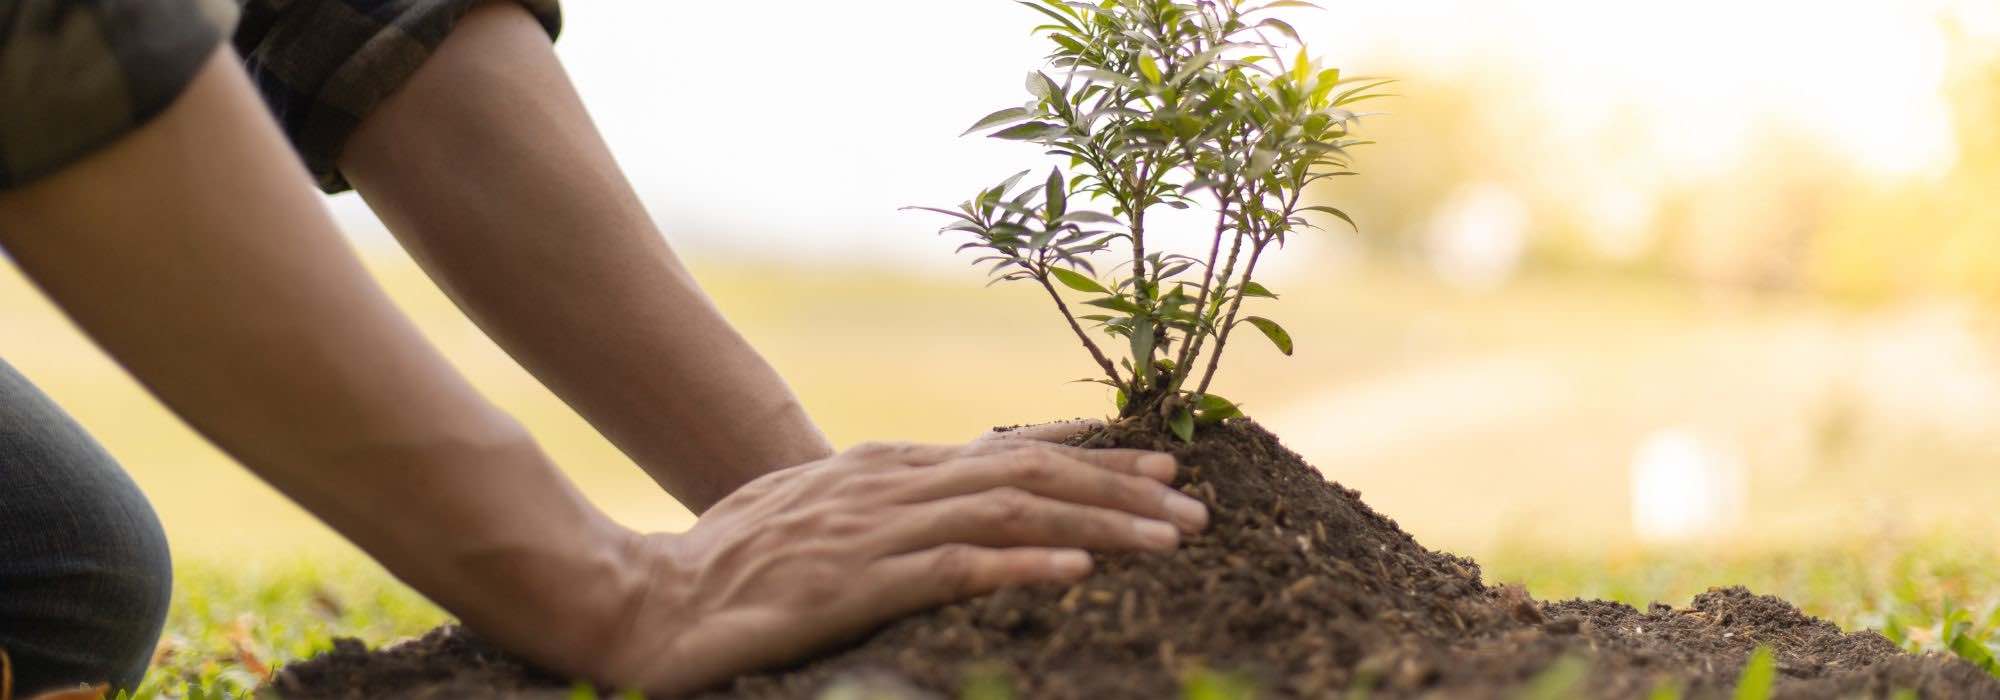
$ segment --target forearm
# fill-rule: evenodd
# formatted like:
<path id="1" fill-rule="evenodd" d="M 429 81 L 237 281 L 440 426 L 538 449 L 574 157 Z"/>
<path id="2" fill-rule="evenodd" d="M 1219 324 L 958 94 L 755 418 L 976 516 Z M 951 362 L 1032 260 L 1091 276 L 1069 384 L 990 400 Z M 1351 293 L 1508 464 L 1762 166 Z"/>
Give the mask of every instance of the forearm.
<path id="1" fill-rule="evenodd" d="M 0 196 L 0 245 L 73 319 L 174 411 L 238 460 L 383 562 L 390 570 L 482 630 L 528 637 L 517 611 L 560 600 L 551 591 L 573 592 L 577 603 L 617 597 L 591 588 L 622 583 L 602 574 L 631 539 L 589 505 L 535 449 L 519 426 L 485 402 L 427 346 L 370 281 L 339 236 L 299 166 L 226 50 L 213 58 L 172 108 L 143 128 L 47 180 Z"/>
<path id="2" fill-rule="evenodd" d="M 400 239 L 474 321 L 686 505 L 699 513 L 742 484 L 769 471 L 826 457 L 832 450 L 778 374 L 727 322 L 669 249 L 605 147 L 553 55 L 545 33 L 518 7 L 502 3 L 475 8 L 405 87 L 368 118 L 346 146 L 341 169 Z"/>

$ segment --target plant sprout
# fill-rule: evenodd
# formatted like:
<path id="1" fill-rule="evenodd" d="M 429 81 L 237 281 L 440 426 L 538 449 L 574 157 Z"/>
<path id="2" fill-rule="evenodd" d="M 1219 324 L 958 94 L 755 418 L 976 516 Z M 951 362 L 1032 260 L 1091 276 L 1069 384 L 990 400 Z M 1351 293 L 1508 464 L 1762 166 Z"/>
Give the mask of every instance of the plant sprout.
<path id="1" fill-rule="evenodd" d="M 1354 225 L 1350 216 L 1333 207 L 1301 204 L 1306 188 L 1323 180 L 1349 174 L 1346 149 L 1364 143 L 1349 136 L 1359 117 L 1349 106 L 1374 97 L 1384 81 L 1346 79 L 1312 59 L 1293 27 L 1269 11 L 1318 6 L 1298 0 L 1103 0 L 1096 2 L 1021 0 L 1048 21 L 1034 29 L 1054 42 L 1047 69 L 1027 76 L 1028 101 L 980 118 L 966 133 L 1034 143 L 1064 162 L 1016 193 L 1031 171 L 1020 172 L 953 209 L 913 207 L 955 217 L 942 231 L 971 234 L 961 251 L 977 251 L 996 282 L 1031 282 L 1043 288 L 1103 375 L 1085 380 L 1114 388 L 1120 419 L 1158 420 L 1182 440 L 1192 440 L 1196 427 L 1241 415 L 1236 404 L 1209 391 L 1222 355 L 1241 326 L 1248 325 L 1290 356 L 1294 341 L 1280 323 L 1244 312 L 1246 299 L 1278 297 L 1254 278 L 1266 253 L 1297 230 L 1318 228 L 1303 215 L 1315 211 Z M 1201 258 L 1148 246 L 1148 215 L 1162 208 L 1213 212 L 1213 238 Z M 1111 255 L 1118 261 L 1101 275 L 1096 264 Z M 1072 305 L 1062 290 L 1089 296 Z M 1276 42 L 1287 39 L 1299 49 L 1289 53 Z"/>

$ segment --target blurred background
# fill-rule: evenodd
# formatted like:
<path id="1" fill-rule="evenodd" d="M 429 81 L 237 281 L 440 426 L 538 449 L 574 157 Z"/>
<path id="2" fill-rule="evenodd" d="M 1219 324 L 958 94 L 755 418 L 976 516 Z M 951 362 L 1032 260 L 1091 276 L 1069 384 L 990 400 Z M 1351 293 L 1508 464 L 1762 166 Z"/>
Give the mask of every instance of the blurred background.
<path id="1" fill-rule="evenodd" d="M 1349 74 L 1396 77 L 1398 98 L 1371 102 L 1356 176 L 1316 195 L 1353 213 L 1362 227 L 1294 239 L 1267 278 L 1284 299 L 1261 310 L 1292 329 L 1297 357 L 1246 344 L 1231 355 L 1217 386 L 1334 479 L 1354 488 L 1430 546 L 1471 554 L 1506 572 L 1544 561 L 1641 562 L 1666 551 L 1787 551 L 1942 540 L 1991 552 L 2000 488 L 2000 61 L 2000 5 L 1987 0 L 1899 1 L 1713 0 L 1644 4 L 1555 0 L 1479 2 L 1321 0 L 1331 11 L 1295 13 L 1306 40 Z M 952 204 L 1004 175 L 1045 162 L 1033 146 L 955 136 L 976 117 L 1023 100 L 1021 78 L 1044 53 L 1030 12 L 1007 2 L 891 0 L 863 3 L 634 3 L 570 0 L 560 52 L 608 140 L 666 231 L 720 304 L 789 379 L 838 445 L 874 438 L 963 441 L 992 426 L 1109 412 L 1102 388 L 1068 383 L 1090 367 L 1035 289 L 990 288 L 908 204 Z M 200 440 L 101 355 L 10 268 L 0 268 L 0 352 L 87 424 L 153 496 L 182 560 L 254 561 L 267 556 L 354 557 L 346 545 Z M 354 195 L 328 202 L 394 298 L 487 394 L 520 416 L 592 496 L 632 525 L 679 530 L 691 517 L 497 349 L 435 291 Z"/>

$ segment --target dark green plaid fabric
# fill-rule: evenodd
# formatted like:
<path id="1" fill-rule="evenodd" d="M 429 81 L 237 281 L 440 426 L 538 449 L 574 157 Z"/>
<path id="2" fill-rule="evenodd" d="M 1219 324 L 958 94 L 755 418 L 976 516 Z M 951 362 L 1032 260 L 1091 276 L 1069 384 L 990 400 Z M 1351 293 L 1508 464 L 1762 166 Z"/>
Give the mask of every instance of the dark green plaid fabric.
<path id="1" fill-rule="evenodd" d="M 322 188 L 330 193 L 349 189 L 335 166 L 346 137 L 375 106 L 401 86 L 444 38 L 462 14 L 481 0 L 246 0 L 233 40 L 251 75 Z M 533 13 L 553 38 L 561 27 L 558 0 L 516 0 Z"/>
<path id="2" fill-rule="evenodd" d="M 52 173 L 143 124 L 170 105 L 233 24 L 233 42 L 255 84 L 323 189 L 333 193 L 349 188 L 335 165 L 347 136 L 374 107 L 404 83 L 476 0 L 0 0 L 0 189 L 11 188 Z M 532 12 L 553 38 L 561 26 L 558 0 L 515 0 Z"/>

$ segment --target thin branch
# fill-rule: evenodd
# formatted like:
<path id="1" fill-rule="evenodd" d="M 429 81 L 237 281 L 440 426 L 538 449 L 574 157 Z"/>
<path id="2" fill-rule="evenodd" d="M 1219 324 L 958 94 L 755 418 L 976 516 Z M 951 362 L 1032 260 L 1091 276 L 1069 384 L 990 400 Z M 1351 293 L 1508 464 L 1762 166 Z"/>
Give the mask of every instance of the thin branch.
<path id="1" fill-rule="evenodd" d="M 1221 242 L 1227 227 L 1229 197 L 1218 194 L 1218 215 L 1210 252 L 1204 270 L 1203 280 L 1195 308 L 1200 317 L 1205 319 L 1221 249 Z M 1178 389 L 1192 372 L 1191 364 L 1198 356 L 1202 340 L 1205 335 L 1198 325 L 1184 344 L 1175 367 L 1173 388 Z"/>
<path id="2" fill-rule="evenodd" d="M 1114 385 L 1122 386 L 1123 382 L 1116 371 L 1116 367 L 1090 338 L 1080 325 L 1061 296 L 1049 281 L 1046 264 L 1042 271 L 1035 276 L 1037 280 L 1050 296 L 1074 333 L 1107 375 Z"/>
<path id="3" fill-rule="evenodd" d="M 1217 343 L 1211 354 L 1209 363 L 1202 379 L 1195 393 L 1197 397 L 1206 395 L 1209 387 L 1218 368 L 1220 360 L 1243 303 L 1244 295 L 1240 293 L 1235 297 L 1225 322 L 1218 330 Z M 1255 242 L 1249 261 L 1246 266 L 1243 279 L 1246 286 L 1251 280 L 1258 261 L 1268 243 L 1265 239 Z"/>

